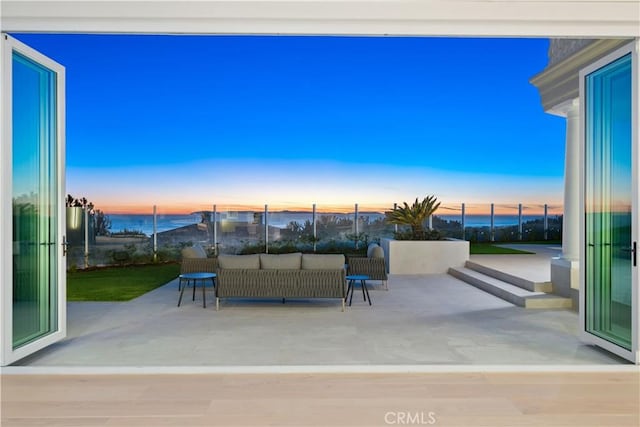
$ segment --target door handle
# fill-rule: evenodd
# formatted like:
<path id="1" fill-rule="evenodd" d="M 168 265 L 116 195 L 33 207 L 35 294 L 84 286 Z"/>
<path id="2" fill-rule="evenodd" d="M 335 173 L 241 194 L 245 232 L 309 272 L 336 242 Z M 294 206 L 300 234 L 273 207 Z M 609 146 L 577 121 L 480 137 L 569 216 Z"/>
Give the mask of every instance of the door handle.
<path id="1" fill-rule="evenodd" d="M 63 236 L 62 242 L 63 254 L 61 255 L 65 256 L 67 255 L 68 245 L 68 243 L 66 239 L 66 236 Z"/>
<path id="2" fill-rule="evenodd" d="M 619 249 L 623 252 L 627 253 L 631 253 L 632 259 L 632 265 L 635 266 L 637 265 L 637 244 L 634 240 L 631 247 L 625 248 L 623 248 Z"/>

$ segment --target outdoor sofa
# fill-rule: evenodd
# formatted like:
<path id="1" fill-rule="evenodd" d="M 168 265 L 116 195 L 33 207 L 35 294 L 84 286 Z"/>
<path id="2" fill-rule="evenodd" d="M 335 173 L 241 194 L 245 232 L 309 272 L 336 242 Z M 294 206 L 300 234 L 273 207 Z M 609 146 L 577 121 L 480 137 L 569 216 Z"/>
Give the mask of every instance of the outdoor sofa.
<path id="1" fill-rule="evenodd" d="M 345 286 L 345 259 L 343 255 L 325 254 L 312 254 L 293 253 L 289 254 L 219 255 L 218 260 L 216 287 L 216 309 L 219 309 L 220 298 L 280 298 L 284 299 L 289 298 L 340 298 L 344 312 Z"/>

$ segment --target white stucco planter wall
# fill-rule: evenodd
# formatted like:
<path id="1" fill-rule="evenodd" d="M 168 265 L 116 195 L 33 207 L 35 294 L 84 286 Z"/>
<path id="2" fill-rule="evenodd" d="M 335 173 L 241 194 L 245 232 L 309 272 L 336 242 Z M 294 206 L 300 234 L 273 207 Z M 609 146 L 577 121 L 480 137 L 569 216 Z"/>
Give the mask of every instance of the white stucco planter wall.
<path id="1" fill-rule="evenodd" d="M 462 267 L 469 258 L 469 242 L 461 240 L 423 241 L 402 241 L 391 239 L 382 239 L 381 244 L 384 250 L 386 263 L 389 274 L 445 274 L 450 267 Z"/>

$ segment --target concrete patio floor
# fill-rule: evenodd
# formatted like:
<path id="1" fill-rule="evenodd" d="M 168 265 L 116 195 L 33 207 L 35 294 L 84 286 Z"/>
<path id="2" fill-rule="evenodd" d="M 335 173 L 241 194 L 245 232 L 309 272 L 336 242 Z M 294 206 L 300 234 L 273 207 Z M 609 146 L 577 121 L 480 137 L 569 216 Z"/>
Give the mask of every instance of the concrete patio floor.
<path id="1" fill-rule="evenodd" d="M 354 294 L 353 305 L 342 312 L 339 300 L 287 300 L 285 305 L 279 300 L 231 300 L 222 302 L 220 311 L 215 311 L 213 292 L 208 290 L 208 308 L 202 308 L 201 292 L 197 292 L 195 302 L 186 297 L 181 307 L 177 307 L 177 281 L 173 281 L 145 295 L 126 303 L 68 303 L 68 338 L 16 364 L 33 367 L 216 367 L 330 366 L 489 365 L 618 365 L 627 363 L 616 356 L 581 342 L 577 337 L 579 315 L 570 309 L 536 310 L 517 307 L 447 275 L 395 276 L 389 279 L 389 291 L 384 291 L 379 283 L 372 283 L 371 295 L 373 306 L 366 304 L 359 293 Z M 511 257 L 515 264 L 533 256 L 507 255 L 500 262 L 508 264 Z"/>

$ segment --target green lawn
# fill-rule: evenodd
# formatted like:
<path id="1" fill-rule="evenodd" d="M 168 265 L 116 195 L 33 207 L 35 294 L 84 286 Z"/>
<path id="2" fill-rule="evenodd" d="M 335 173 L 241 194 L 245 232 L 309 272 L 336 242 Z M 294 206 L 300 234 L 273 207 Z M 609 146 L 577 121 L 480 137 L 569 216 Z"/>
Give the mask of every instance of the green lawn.
<path id="1" fill-rule="evenodd" d="M 67 276 L 67 301 L 128 301 L 167 283 L 178 276 L 180 267 L 178 264 L 162 264 L 154 265 L 100 268 L 96 270 L 69 272 Z"/>
<path id="2" fill-rule="evenodd" d="M 492 244 L 486 243 L 470 243 L 470 254 L 474 255 L 483 254 L 533 254 L 533 252 L 526 251 L 507 248 L 496 246 Z"/>

